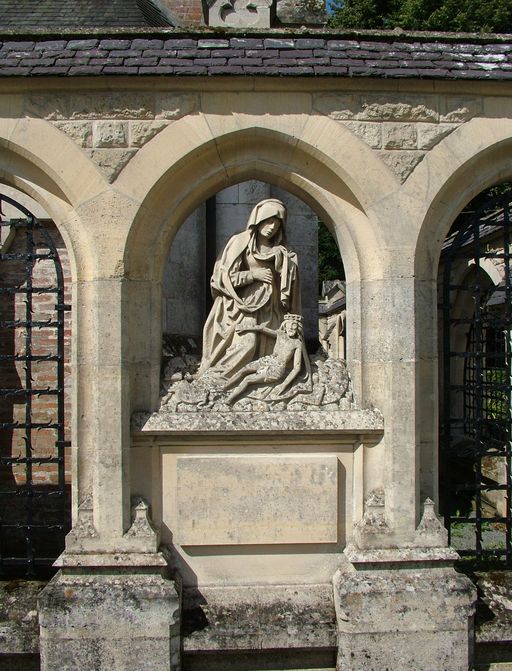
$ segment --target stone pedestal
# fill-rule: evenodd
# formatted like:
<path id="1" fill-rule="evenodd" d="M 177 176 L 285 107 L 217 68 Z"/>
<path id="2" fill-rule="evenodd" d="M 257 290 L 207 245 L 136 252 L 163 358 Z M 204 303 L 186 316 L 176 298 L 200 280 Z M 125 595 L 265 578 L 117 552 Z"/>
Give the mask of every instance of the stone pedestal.
<path id="1" fill-rule="evenodd" d="M 358 551 L 352 547 L 347 549 L 346 554 L 350 562 L 336 573 L 334 579 L 334 595 L 338 626 L 338 655 L 337 668 L 346 671 L 373 671 L 411 669 L 415 671 L 466 671 L 471 668 L 472 644 L 471 640 L 473 608 L 476 595 L 474 586 L 467 577 L 456 572 L 450 565 L 454 553 L 446 548 Z"/>
<path id="2" fill-rule="evenodd" d="M 55 564 L 61 569 L 38 596 L 40 635 L 41 671 L 180 671 L 180 630 L 181 592 L 173 580 L 168 579 L 168 557 L 158 551 L 159 537 L 151 522 L 147 503 L 138 497 L 133 502 L 131 527 L 120 539 L 102 539 L 94 526 L 91 500 L 87 499 L 80 506 L 74 527 L 66 539 L 66 550 Z M 101 548 L 116 544 L 118 551 L 106 551 Z"/>
<path id="3" fill-rule="evenodd" d="M 41 593 L 39 598 L 41 665 L 42 671 L 165 671 L 177 671 L 180 667 L 179 611 L 180 599 L 174 582 L 157 574 L 112 567 L 103 570 L 80 569 L 60 571 Z"/>

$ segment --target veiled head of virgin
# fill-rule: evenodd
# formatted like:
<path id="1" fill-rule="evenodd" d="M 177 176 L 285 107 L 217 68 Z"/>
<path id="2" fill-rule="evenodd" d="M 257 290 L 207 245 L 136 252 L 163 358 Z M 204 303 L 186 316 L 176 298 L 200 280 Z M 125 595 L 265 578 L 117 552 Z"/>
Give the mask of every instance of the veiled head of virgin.
<path id="1" fill-rule="evenodd" d="M 272 240 L 274 244 L 279 244 L 284 242 L 285 234 L 286 214 L 287 214 L 285 205 L 279 199 L 266 199 L 258 203 L 252 211 L 247 225 L 247 229 L 255 232 L 258 231 L 265 237 Z"/>

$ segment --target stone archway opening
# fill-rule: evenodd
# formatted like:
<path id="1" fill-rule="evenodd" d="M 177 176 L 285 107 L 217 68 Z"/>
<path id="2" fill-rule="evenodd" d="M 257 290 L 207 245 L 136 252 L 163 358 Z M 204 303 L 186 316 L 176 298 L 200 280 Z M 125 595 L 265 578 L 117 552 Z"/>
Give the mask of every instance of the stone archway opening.
<path id="1" fill-rule="evenodd" d="M 346 361 L 346 286 L 344 265 L 336 240 L 314 210 L 296 196 L 264 181 L 252 180 L 240 182 L 218 192 L 204 202 L 188 217 L 174 238 L 164 268 L 162 284 L 162 323 L 164 350 L 164 372 L 167 381 L 182 379 L 178 367 L 183 357 L 190 362 L 199 360 L 202 349 L 203 327 L 213 304 L 211 280 L 217 262 L 231 237 L 244 230 L 255 204 L 269 198 L 276 198 L 283 202 L 287 210 L 286 243 L 298 256 L 302 316 L 304 320 L 304 338 L 309 354 L 321 352 L 326 356 Z"/>
<path id="2" fill-rule="evenodd" d="M 511 306 L 512 280 L 511 272 L 512 198 L 512 183 L 504 183 L 486 189 L 471 201 L 454 222 L 443 245 L 439 269 L 440 327 L 440 482 L 441 504 L 451 543 L 462 556 L 481 562 L 492 560 L 509 565 L 512 559 L 510 493 L 512 488 L 511 469 L 511 385 L 512 363 L 511 346 L 512 320 Z"/>
<path id="3" fill-rule="evenodd" d="M 43 577 L 54 572 L 52 565 L 63 549 L 65 535 L 70 528 L 71 438 L 70 384 L 71 380 L 71 272 L 69 255 L 59 231 L 47 213 L 31 198 L 11 187 L 0 186 L 0 304 L 1 308 L 0 337 L 0 427 L 0 495 L 2 502 L 2 514 L 0 524 L 0 569 L 3 576 L 22 575 Z"/>

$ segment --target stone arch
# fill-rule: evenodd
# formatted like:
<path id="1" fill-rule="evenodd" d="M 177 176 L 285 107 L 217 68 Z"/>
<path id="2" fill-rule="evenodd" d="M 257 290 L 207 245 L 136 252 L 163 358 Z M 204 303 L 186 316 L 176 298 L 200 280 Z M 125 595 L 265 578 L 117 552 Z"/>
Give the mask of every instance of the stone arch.
<path id="1" fill-rule="evenodd" d="M 69 256 L 72 281 L 77 283 L 73 306 L 72 329 L 79 323 L 96 318 L 91 298 L 83 289 L 82 281 L 94 277 L 101 248 L 93 238 L 97 235 L 98 203 L 109 202 L 105 197 L 111 191 L 100 172 L 75 143 L 64 134 L 45 121 L 31 118 L 18 120 L 0 119 L 0 181 L 21 190 L 41 204 L 55 224 L 61 234 Z M 91 488 L 95 466 L 94 459 L 95 438 L 75 413 L 73 423 L 73 440 L 81 448 L 73 452 L 72 499 L 73 519 L 76 520 L 78 503 Z M 89 356 L 91 345 L 84 336 L 87 330 L 75 331 L 72 346 L 72 366 L 77 372 L 80 358 Z M 72 414 L 80 404 L 83 408 L 89 401 L 84 392 L 85 385 L 78 385 L 78 375 L 73 375 Z"/>
<path id="2" fill-rule="evenodd" d="M 485 188 L 512 178 L 512 119 L 474 119 L 459 128 L 430 151 L 405 184 L 403 196 L 413 214 L 411 233 L 414 237 L 415 310 L 416 356 L 422 362 L 417 371 L 416 409 L 420 428 L 422 497 L 427 496 L 438 499 L 438 460 L 437 453 L 439 408 L 437 292 L 437 275 L 442 245 L 452 223 L 467 203 Z"/>
<path id="3" fill-rule="evenodd" d="M 167 248 L 178 226 L 208 196 L 234 183 L 252 178 L 267 181 L 288 190 L 302 199 L 322 216 L 344 250 L 347 265 L 360 274 L 363 248 L 382 246 L 381 231 L 375 217 L 368 215 L 373 205 L 397 189 L 397 181 L 367 146 L 346 128 L 327 118 L 313 115 L 298 128 L 290 128 L 290 120 L 272 117 L 271 122 L 258 117 L 247 120 L 242 128 L 236 115 L 225 117 L 222 132 L 217 135 L 211 129 L 207 115 L 196 115 L 183 118 L 169 127 L 141 149 L 119 176 L 114 186 L 141 203 L 127 242 L 125 264 L 132 276 L 158 276 L 162 260 L 160 256 L 162 248 Z M 156 268 L 150 269 L 147 264 L 150 259 L 157 261 Z"/>
<path id="4" fill-rule="evenodd" d="M 44 207 L 59 229 L 70 255 L 73 277 L 76 277 L 78 268 L 87 269 L 91 262 L 91 248 L 84 223 L 79 221 L 78 211 L 81 205 L 98 196 L 105 188 L 105 181 L 99 171 L 74 142 L 47 122 L 37 119 L 10 120 L 0 119 L 0 181 L 19 189 L 35 199 Z"/>
<path id="5" fill-rule="evenodd" d="M 420 226 L 416 242 L 415 269 L 418 275 L 435 279 L 442 244 L 453 221 L 467 203 L 475 196 L 489 186 L 512 178 L 512 119 L 474 119 L 458 129 L 432 150 L 416 170 L 406 186 L 405 196 L 425 204 L 419 212 L 418 222 Z"/>
<path id="6" fill-rule="evenodd" d="M 125 252 L 125 267 L 127 275 L 141 291 L 144 284 L 154 306 L 160 302 L 159 286 L 168 249 L 177 230 L 191 212 L 208 197 L 231 184 L 250 179 L 259 179 L 280 187 L 299 197 L 319 215 L 333 232 L 342 251 L 346 273 L 351 283 L 348 300 L 354 311 L 360 310 L 361 279 L 384 261 L 371 251 L 384 248 L 377 217 L 365 215 L 364 210 L 396 189 L 396 181 L 388 170 L 379 182 L 383 166 L 369 148 L 347 130 L 327 118 L 313 117 L 304 122 L 298 138 L 290 133 L 285 120 L 273 116 L 271 129 L 255 121 L 240 129 L 236 119 L 229 117 L 225 120 L 222 134 L 214 136 L 204 115 L 185 118 L 173 124 L 139 151 L 117 179 L 115 187 L 141 203 L 128 237 Z M 156 323 L 153 310 L 150 348 L 146 356 L 151 362 L 151 371 L 145 376 L 146 384 L 137 383 L 137 397 L 131 401 L 135 407 L 155 407 L 158 395 L 157 379 L 160 367 L 161 335 L 160 323 Z M 357 314 L 351 338 L 359 350 L 362 333 L 361 318 Z M 368 180 L 373 177 L 376 188 L 368 188 Z M 141 305 L 133 297 L 128 303 Z M 353 359 L 360 359 L 354 352 Z"/>

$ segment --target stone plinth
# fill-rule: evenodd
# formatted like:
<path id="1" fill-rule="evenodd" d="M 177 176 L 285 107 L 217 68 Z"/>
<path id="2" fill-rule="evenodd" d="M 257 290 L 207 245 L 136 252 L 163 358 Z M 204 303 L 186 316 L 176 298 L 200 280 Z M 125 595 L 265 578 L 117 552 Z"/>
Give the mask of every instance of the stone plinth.
<path id="1" fill-rule="evenodd" d="M 244 584 L 299 584 L 306 576 L 309 583 L 330 584 L 353 525 L 362 515 L 364 494 L 362 473 L 365 456 L 383 437 L 383 417 L 376 411 L 246 412 L 217 413 L 210 411 L 144 414 L 134 416 L 132 424 L 132 469 L 134 490 L 143 492 L 149 478 L 153 478 L 152 508 L 155 524 L 162 529 L 162 541 L 170 547 L 173 563 L 182 576 L 185 587 Z"/>
<path id="2" fill-rule="evenodd" d="M 261 665 L 261 653 L 270 652 L 275 655 L 309 653 L 316 661 L 318 668 L 323 668 L 322 658 L 333 658 L 336 647 L 336 622 L 332 590 L 330 584 L 294 585 L 205 587 L 200 590 L 185 590 L 184 601 L 187 605 L 183 612 L 184 635 L 183 650 L 187 657 L 194 656 L 205 659 L 219 653 L 230 654 L 224 658 L 224 669 L 231 668 L 229 660 L 233 654 L 251 651 L 258 654 L 258 661 Z M 249 668 L 311 668 L 303 662 L 304 666 L 258 666 Z M 206 663 L 203 668 L 212 668 Z"/>
<path id="3" fill-rule="evenodd" d="M 270 432 L 274 435 L 279 434 L 307 433 L 308 434 L 329 433 L 341 436 L 382 436 L 384 425 L 383 415 L 377 410 L 355 410 L 337 411 L 324 410 L 300 412 L 290 411 L 268 412 L 218 412 L 200 411 L 181 413 L 160 411 L 153 413 L 135 413 L 132 419 L 132 428 L 142 435 L 173 435 L 197 433 L 208 434 L 232 432 L 238 434 L 244 433 L 261 434 Z"/>
<path id="4" fill-rule="evenodd" d="M 180 600 L 175 584 L 156 573 L 137 572 L 111 566 L 107 569 L 87 570 L 67 569 L 58 573 L 39 595 L 41 666 L 42 671 L 113 671 L 175 671 L 180 668 L 179 608 Z"/>
<path id="5" fill-rule="evenodd" d="M 403 548 L 399 551 L 372 552 L 365 559 L 365 553 L 350 552 L 352 564 L 341 569 L 334 575 L 334 594 L 338 627 L 338 668 L 347 671 L 381 671 L 385 669 L 413 669 L 417 671 L 466 671 L 470 668 L 472 647 L 470 632 L 476 591 L 469 579 L 452 568 L 453 552 L 448 549 L 436 548 L 410 549 L 408 553 Z"/>

